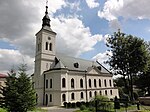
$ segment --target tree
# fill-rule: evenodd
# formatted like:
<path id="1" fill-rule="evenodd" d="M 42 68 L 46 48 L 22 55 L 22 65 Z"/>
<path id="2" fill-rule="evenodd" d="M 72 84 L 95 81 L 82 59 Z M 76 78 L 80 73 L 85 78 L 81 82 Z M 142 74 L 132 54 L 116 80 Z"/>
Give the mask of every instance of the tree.
<path id="1" fill-rule="evenodd" d="M 28 112 L 26 111 L 31 110 L 35 107 L 36 103 L 36 99 L 35 92 L 32 87 L 32 83 L 31 82 L 30 77 L 27 76 L 26 71 L 26 65 L 24 65 L 22 64 L 19 68 L 19 73 L 18 71 L 19 76 L 17 77 L 15 73 L 8 74 L 9 76 L 6 80 L 6 87 L 2 88 L 2 92 L 3 98 L 2 96 L 3 102 L 3 107 L 7 108 L 9 110 L 7 111 L 14 112 Z"/>
<path id="2" fill-rule="evenodd" d="M 147 47 L 147 45 L 144 41 L 143 39 L 135 37 L 131 35 L 126 35 L 124 34 L 119 31 L 116 33 L 114 33 L 114 35 L 108 39 L 108 41 L 107 45 L 110 49 L 112 53 L 112 57 L 111 55 L 107 62 L 110 66 L 112 68 L 110 69 L 114 71 L 114 74 L 118 75 L 118 74 L 122 75 L 124 80 L 125 86 L 129 91 L 127 91 L 128 95 L 130 93 L 131 100 L 133 100 L 133 86 L 132 82 L 133 76 L 135 76 L 140 73 L 147 69 L 147 63 L 149 59 Z M 126 77 L 128 79 L 129 85 L 127 82 Z"/>

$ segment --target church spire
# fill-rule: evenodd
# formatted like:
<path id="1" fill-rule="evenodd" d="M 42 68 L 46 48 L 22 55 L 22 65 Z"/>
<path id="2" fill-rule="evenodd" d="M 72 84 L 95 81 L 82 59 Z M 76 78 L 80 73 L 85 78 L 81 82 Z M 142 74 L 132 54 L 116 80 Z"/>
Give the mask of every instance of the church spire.
<path id="1" fill-rule="evenodd" d="M 50 19 L 48 15 L 48 6 L 46 4 L 46 8 L 45 15 L 42 20 L 42 22 L 43 20 L 42 27 L 46 26 L 50 27 Z"/>

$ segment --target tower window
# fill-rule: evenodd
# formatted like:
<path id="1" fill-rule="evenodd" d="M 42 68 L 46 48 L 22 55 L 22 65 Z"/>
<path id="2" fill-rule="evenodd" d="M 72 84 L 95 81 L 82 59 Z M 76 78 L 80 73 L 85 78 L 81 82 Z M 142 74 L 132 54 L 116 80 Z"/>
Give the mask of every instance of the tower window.
<path id="1" fill-rule="evenodd" d="M 48 42 L 46 42 L 45 50 L 48 50 Z"/>
<path id="2" fill-rule="evenodd" d="M 64 77 L 62 80 L 62 87 L 65 88 L 66 86 L 66 82 Z"/>
<path id="3" fill-rule="evenodd" d="M 83 88 L 83 79 L 80 79 L 80 87 Z"/>
<path id="4" fill-rule="evenodd" d="M 52 51 L 52 43 L 50 43 L 49 46 L 49 50 Z"/>

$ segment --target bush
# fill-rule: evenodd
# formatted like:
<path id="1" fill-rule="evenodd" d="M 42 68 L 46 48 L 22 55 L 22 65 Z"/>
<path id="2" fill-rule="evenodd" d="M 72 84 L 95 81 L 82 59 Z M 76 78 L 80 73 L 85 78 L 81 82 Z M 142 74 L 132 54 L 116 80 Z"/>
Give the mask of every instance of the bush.
<path id="1" fill-rule="evenodd" d="M 87 109 L 85 105 L 81 105 L 80 108 L 80 110 L 86 110 Z"/>
<path id="2" fill-rule="evenodd" d="M 90 103 L 88 102 L 85 103 L 86 107 L 89 107 Z"/>
<path id="3" fill-rule="evenodd" d="M 81 102 L 76 102 L 76 106 L 79 107 L 81 106 Z"/>
<path id="4" fill-rule="evenodd" d="M 64 102 L 63 104 L 66 109 L 67 106 L 67 102 Z"/>
<path id="5" fill-rule="evenodd" d="M 71 108 L 71 106 L 72 106 L 70 102 L 68 103 L 67 104 L 67 108 Z"/>
<path id="6" fill-rule="evenodd" d="M 102 110 L 106 111 L 112 108 L 113 107 L 111 102 L 110 101 L 108 97 L 104 96 L 97 96 L 90 102 L 92 107 L 93 107 L 97 106 L 98 110 Z"/>
<path id="7" fill-rule="evenodd" d="M 76 107 L 76 103 L 71 103 L 71 107 L 74 108 Z"/>
<path id="8" fill-rule="evenodd" d="M 85 105 L 86 104 L 83 100 L 81 103 L 81 105 Z"/>

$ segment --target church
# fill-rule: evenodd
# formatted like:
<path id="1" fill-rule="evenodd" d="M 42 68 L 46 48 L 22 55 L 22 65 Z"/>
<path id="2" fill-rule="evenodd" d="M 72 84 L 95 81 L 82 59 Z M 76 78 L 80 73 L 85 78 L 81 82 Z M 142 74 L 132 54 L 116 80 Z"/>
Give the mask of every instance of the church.
<path id="1" fill-rule="evenodd" d="M 46 6 L 46 10 L 45 15 L 42 20 L 42 27 L 40 31 L 36 33 L 36 45 L 35 60 L 35 64 L 34 73 L 32 77 L 33 79 L 33 85 L 36 91 L 37 103 L 38 105 L 55 106 L 59 106 L 63 105 L 64 102 L 83 102 L 81 101 L 87 102 L 89 101 L 97 95 L 104 95 L 110 98 L 114 98 L 116 95 L 118 98 L 118 88 L 114 87 L 112 75 L 107 69 L 98 62 L 91 61 L 60 54 L 56 54 L 56 46 L 55 41 L 57 37 L 55 36 L 57 35 L 51 28 L 49 15 L 48 17 L 48 6 Z"/>

